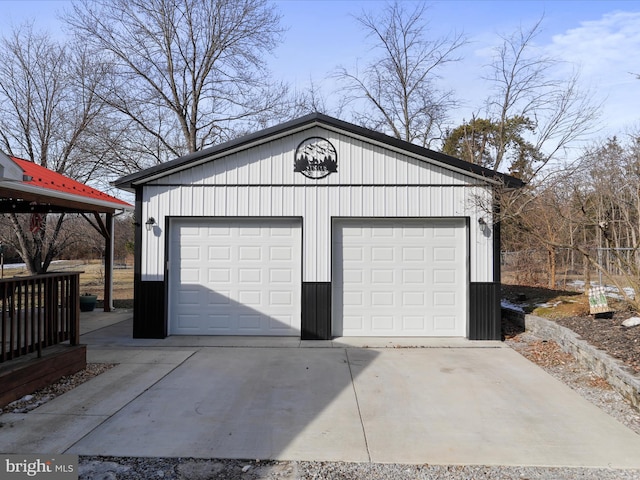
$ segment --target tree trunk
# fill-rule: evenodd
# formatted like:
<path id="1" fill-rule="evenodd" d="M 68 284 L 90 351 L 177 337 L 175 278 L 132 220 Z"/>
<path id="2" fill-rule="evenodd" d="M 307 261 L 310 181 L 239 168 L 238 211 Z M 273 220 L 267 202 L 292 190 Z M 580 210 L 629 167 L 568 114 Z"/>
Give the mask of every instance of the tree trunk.
<path id="1" fill-rule="evenodd" d="M 549 274 L 549 278 L 548 285 L 550 289 L 555 289 L 556 285 L 556 253 L 555 248 L 551 247 L 548 250 L 548 258 Z"/>

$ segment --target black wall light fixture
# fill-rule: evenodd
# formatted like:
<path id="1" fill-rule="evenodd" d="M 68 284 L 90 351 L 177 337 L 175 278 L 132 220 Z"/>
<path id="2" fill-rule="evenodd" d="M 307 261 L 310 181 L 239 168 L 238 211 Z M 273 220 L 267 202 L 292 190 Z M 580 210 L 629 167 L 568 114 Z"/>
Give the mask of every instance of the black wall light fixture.
<path id="1" fill-rule="evenodd" d="M 154 217 L 149 217 L 147 221 L 145 222 L 145 226 L 147 231 L 151 231 L 153 227 L 156 223 L 156 221 Z"/>

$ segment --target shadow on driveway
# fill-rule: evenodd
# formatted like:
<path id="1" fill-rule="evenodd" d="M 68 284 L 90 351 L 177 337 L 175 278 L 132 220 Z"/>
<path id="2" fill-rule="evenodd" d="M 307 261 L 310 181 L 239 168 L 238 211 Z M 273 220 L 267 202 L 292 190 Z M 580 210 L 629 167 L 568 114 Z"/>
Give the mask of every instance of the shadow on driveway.
<path id="1" fill-rule="evenodd" d="M 500 343 L 421 341 L 421 348 L 355 348 L 332 342 L 313 343 L 302 347 L 300 340 L 273 338 L 170 337 L 163 340 L 131 340 L 131 322 L 127 320 L 82 336 L 89 345 L 89 361 L 118 361 L 120 365 L 29 413 L 1 416 L 0 451 L 7 453 L 71 453 L 86 455 L 303 460 L 431 464 L 568 466 L 640 468 L 640 437 L 512 350 Z M 129 338 L 117 338 L 128 331 Z"/>

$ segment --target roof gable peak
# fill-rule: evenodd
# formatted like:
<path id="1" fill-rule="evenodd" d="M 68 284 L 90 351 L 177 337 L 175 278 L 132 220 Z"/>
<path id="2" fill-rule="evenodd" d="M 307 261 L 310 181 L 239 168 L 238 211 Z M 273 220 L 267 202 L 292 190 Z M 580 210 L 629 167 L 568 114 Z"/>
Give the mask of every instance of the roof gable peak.
<path id="1" fill-rule="evenodd" d="M 430 161 L 452 170 L 464 172 L 471 175 L 484 178 L 488 183 L 502 183 L 511 187 L 521 187 L 524 182 L 515 178 L 415 144 L 335 118 L 319 112 L 313 112 L 302 117 L 243 136 L 236 139 L 189 154 L 168 162 L 145 169 L 133 174 L 122 177 L 113 183 L 116 187 L 131 191 L 135 185 L 142 185 L 148 182 L 190 167 L 196 164 L 236 151 L 249 148 L 259 143 L 274 139 L 316 126 L 320 126 L 364 139 L 371 143 L 376 143 L 388 148 Z"/>

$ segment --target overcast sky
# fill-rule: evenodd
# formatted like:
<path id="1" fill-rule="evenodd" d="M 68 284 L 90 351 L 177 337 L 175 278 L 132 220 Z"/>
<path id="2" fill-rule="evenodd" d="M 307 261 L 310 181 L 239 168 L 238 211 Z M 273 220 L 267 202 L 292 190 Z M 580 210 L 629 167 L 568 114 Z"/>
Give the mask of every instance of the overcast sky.
<path id="1" fill-rule="evenodd" d="M 537 46 L 551 55 L 571 63 L 566 68 L 581 68 L 582 87 L 592 89 L 600 100 L 605 102 L 602 120 L 602 136 L 624 133 L 630 129 L 640 129 L 640 82 L 631 72 L 640 73 L 640 1 L 479 1 L 448 1 L 429 2 L 429 30 L 435 38 L 453 32 L 463 33 L 470 42 L 461 53 L 464 60 L 446 69 L 444 80 L 463 102 L 463 107 L 450 113 L 453 125 L 479 110 L 488 94 L 487 85 L 481 80 L 482 66 L 489 63 L 492 49 L 499 40 L 498 34 L 509 34 L 520 26 L 530 27 L 544 14 L 543 33 L 537 39 Z M 384 8 L 384 1 L 308 0 L 282 0 L 275 2 L 283 15 L 283 25 L 287 30 L 283 45 L 276 50 L 270 64 L 275 77 L 284 79 L 298 88 L 305 88 L 311 78 L 328 92 L 334 86 L 328 75 L 338 66 L 353 67 L 358 60 L 362 65 L 370 53 L 362 31 L 352 17 L 364 11 L 375 12 Z M 56 13 L 68 6 L 68 2 L 27 0 L 17 1 L 0 0 L 0 33 L 29 19 L 35 20 L 36 26 L 60 33 Z"/>

